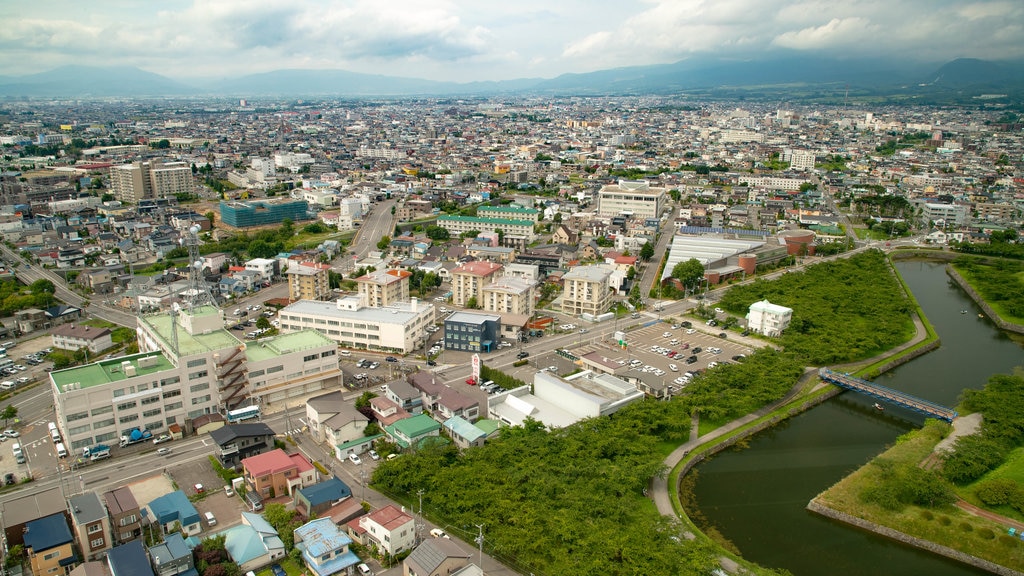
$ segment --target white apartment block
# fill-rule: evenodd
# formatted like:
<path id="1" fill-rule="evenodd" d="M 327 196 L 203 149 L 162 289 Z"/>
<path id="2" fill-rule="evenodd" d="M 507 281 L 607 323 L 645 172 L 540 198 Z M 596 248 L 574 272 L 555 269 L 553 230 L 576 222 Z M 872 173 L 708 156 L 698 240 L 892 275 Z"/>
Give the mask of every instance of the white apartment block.
<path id="1" fill-rule="evenodd" d="M 493 282 L 498 277 L 502 264 L 484 261 L 475 261 L 462 264 L 451 272 L 452 276 L 452 284 L 453 302 L 458 306 L 465 306 L 470 299 L 480 295 L 483 288 Z"/>
<path id="2" fill-rule="evenodd" d="M 409 302 L 396 304 L 383 308 L 373 308 L 362 305 L 360 296 L 351 295 L 332 302 L 304 300 L 291 304 L 279 312 L 280 328 L 283 332 L 314 329 L 342 347 L 382 352 L 409 353 L 422 345 L 426 336 L 426 327 L 434 323 L 435 311 L 433 306 L 413 299 Z"/>
<path id="3" fill-rule="evenodd" d="M 371 307 L 383 307 L 409 300 L 409 277 L 413 274 L 404 270 L 391 269 L 371 272 L 361 277 L 356 279 L 360 296 L 362 297 L 365 305 Z"/>
<path id="4" fill-rule="evenodd" d="M 504 277 L 511 277 L 520 278 L 535 284 L 540 278 L 539 270 L 539 266 L 535 264 L 523 264 L 514 262 L 505 264 L 503 270 Z"/>
<path id="5" fill-rule="evenodd" d="M 748 322 L 747 330 L 772 337 L 777 337 L 787 328 L 792 318 L 793 309 L 773 304 L 765 300 L 751 304 L 746 318 Z"/>
<path id="6" fill-rule="evenodd" d="M 209 306 L 202 306 L 190 312 L 146 315 L 139 318 L 137 330 L 140 353 L 130 356 L 102 360 L 94 363 L 49 373 L 59 427 L 67 445 L 73 452 L 99 444 L 112 445 L 135 429 L 145 429 L 157 434 L 176 424 L 191 433 L 193 419 L 238 407 L 253 394 L 263 402 L 271 402 L 342 384 L 336 343 L 311 330 L 267 339 L 247 345 L 223 328 L 223 311 Z"/>
<path id="7" fill-rule="evenodd" d="M 803 150 L 784 149 L 781 158 L 782 161 L 790 163 L 790 168 L 794 170 L 803 170 L 801 171 L 813 170 L 815 165 L 815 154 L 809 151 Z"/>
<path id="8" fill-rule="evenodd" d="M 533 222 L 525 220 L 520 220 L 496 218 L 487 218 L 464 216 L 455 216 L 445 215 L 438 218 L 437 225 L 447 229 L 452 236 L 457 236 L 465 232 L 473 231 L 484 232 L 496 232 L 500 230 L 507 237 L 523 238 L 527 242 L 532 242 L 535 238 Z"/>
<path id="9" fill-rule="evenodd" d="M 738 184 L 746 183 L 753 188 L 761 188 L 777 190 L 790 190 L 795 191 L 800 189 L 803 184 L 809 182 L 809 179 L 799 178 L 786 178 L 770 176 L 755 176 L 747 174 L 740 174 L 738 178 Z"/>
<path id="10" fill-rule="evenodd" d="M 576 266 L 563 276 L 562 312 L 569 314 L 589 314 L 596 315 L 606 312 L 611 302 L 611 292 L 609 285 L 613 270 L 609 267 L 600 265 L 592 266 Z"/>
<path id="11" fill-rule="evenodd" d="M 947 225 L 954 225 L 959 226 L 964 224 L 967 218 L 968 211 L 966 205 L 952 204 L 924 203 L 922 209 L 922 216 L 926 221 L 937 222 L 941 221 Z"/>
<path id="12" fill-rule="evenodd" d="M 153 197 L 151 185 L 147 174 L 148 169 L 144 171 L 142 163 L 134 163 L 114 166 L 110 170 L 111 194 L 117 199 L 127 203 L 137 204 L 139 200 Z"/>
<path id="13" fill-rule="evenodd" d="M 193 194 L 195 190 L 190 164 L 182 162 L 162 164 L 154 164 L 150 170 L 150 175 L 153 195 L 158 198 L 174 196 L 178 194 Z"/>
<path id="14" fill-rule="evenodd" d="M 266 281 L 270 281 L 274 275 L 276 267 L 276 260 L 263 258 L 254 258 L 245 262 L 245 269 L 259 274 L 261 279 Z"/>
<path id="15" fill-rule="evenodd" d="M 483 310 L 505 314 L 532 315 L 534 310 L 535 290 L 535 282 L 514 277 L 506 276 L 497 279 L 492 283 L 483 287 L 478 300 Z"/>
<path id="16" fill-rule="evenodd" d="M 666 189 L 661 187 L 651 187 L 647 181 L 635 181 L 621 180 L 615 185 L 604 185 L 598 193 L 599 208 L 598 213 L 604 216 L 616 216 L 622 214 L 631 214 L 636 217 L 649 218 L 659 218 L 666 205 Z"/>

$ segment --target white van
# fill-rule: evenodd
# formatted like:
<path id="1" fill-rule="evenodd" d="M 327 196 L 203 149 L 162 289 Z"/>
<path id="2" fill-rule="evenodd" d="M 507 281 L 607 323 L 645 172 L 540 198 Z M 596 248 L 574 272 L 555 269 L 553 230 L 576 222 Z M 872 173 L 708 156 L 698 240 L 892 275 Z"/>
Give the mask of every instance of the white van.
<path id="1" fill-rule="evenodd" d="M 205 515 L 206 522 L 208 526 L 214 526 L 218 523 L 216 519 L 212 512 L 206 511 L 204 517 Z"/>
<path id="2" fill-rule="evenodd" d="M 56 451 L 58 458 L 65 458 L 68 454 L 66 449 L 63 443 L 58 442 L 55 446 Z"/>

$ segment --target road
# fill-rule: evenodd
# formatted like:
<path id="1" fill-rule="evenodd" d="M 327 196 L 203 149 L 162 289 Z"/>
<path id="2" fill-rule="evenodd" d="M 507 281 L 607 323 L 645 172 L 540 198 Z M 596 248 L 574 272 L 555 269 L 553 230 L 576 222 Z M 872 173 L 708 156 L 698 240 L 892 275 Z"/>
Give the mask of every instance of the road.
<path id="1" fill-rule="evenodd" d="M 665 256 L 665 252 L 675 235 L 675 220 L 678 209 L 677 207 L 672 207 L 666 223 L 662 228 L 658 237 L 654 252 L 654 256 L 650 262 L 646 265 L 643 273 L 640 279 L 640 294 L 642 299 L 646 299 L 654 285 L 656 275 L 661 263 Z"/>
<path id="2" fill-rule="evenodd" d="M 371 211 L 364 220 L 349 248 L 350 252 L 355 254 L 356 258 L 351 255 L 345 256 L 335 269 L 343 273 L 353 269 L 357 260 L 366 257 L 370 251 L 376 250 L 376 244 L 383 236 L 389 236 L 393 233 L 395 216 L 391 214 L 391 210 L 397 203 L 397 199 L 389 199 L 379 203 L 374 203 Z"/>

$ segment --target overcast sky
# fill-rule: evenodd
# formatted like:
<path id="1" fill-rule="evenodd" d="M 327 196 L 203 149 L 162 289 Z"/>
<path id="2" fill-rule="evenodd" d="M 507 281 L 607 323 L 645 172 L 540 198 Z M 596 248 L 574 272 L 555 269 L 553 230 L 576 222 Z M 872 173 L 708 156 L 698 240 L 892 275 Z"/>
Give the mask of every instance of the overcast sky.
<path id="1" fill-rule="evenodd" d="M 746 58 L 807 53 L 849 56 L 890 56 L 895 59 L 938 62 L 960 57 L 1015 60 L 1024 57 L 1024 1 L 1020 0 L 840 0 L 502 0 L 41 0 L 5 0 L 0 5 L 0 74 L 27 74 L 65 65 L 130 65 L 175 78 L 224 77 L 289 68 L 334 69 L 441 80 L 466 81 L 556 76 L 565 73 L 711 57 Z"/>

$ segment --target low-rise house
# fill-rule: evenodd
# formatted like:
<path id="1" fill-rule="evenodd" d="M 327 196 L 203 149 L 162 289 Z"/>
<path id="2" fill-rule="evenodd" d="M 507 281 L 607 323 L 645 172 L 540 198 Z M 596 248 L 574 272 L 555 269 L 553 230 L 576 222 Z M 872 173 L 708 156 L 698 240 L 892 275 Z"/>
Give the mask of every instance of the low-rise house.
<path id="1" fill-rule="evenodd" d="M 0 503 L 0 518 L 2 518 L 7 549 L 17 545 L 25 544 L 23 538 L 28 522 L 59 513 L 63 515 L 67 514 L 66 501 L 59 487 L 55 487 L 38 493 L 20 497 L 6 499 Z"/>
<path id="2" fill-rule="evenodd" d="M 423 401 L 420 392 L 410 384 L 403 380 L 394 380 L 386 384 L 385 397 L 410 414 L 418 414 L 423 412 Z"/>
<path id="3" fill-rule="evenodd" d="M 316 482 L 318 474 L 315 468 L 300 454 L 289 455 L 279 448 L 266 453 L 250 457 L 242 460 L 243 473 L 248 489 L 252 490 L 264 500 L 286 495 L 292 495 L 294 490 Z"/>
<path id="4" fill-rule="evenodd" d="M 178 526 L 190 537 L 201 533 L 202 529 L 201 516 L 181 489 L 168 494 L 158 497 L 149 503 L 150 517 L 154 522 L 160 526 L 165 535 L 175 531 Z"/>
<path id="5" fill-rule="evenodd" d="M 293 500 L 295 509 L 305 518 L 309 518 L 313 516 L 323 517 L 324 513 L 343 500 L 351 498 L 352 494 L 351 489 L 342 481 L 336 477 L 332 477 L 318 483 L 296 490 Z"/>
<path id="6" fill-rule="evenodd" d="M 303 562 L 309 570 L 319 576 L 328 576 L 341 573 L 346 573 L 361 560 L 349 548 L 353 541 L 350 537 L 328 518 L 320 518 L 311 521 L 299 527 L 294 530 L 294 539 L 296 547 L 301 550 Z"/>
<path id="7" fill-rule="evenodd" d="M 306 402 L 306 418 L 311 435 L 319 442 L 326 442 L 332 445 L 339 444 L 363 437 L 369 421 L 367 417 L 353 407 L 350 402 L 345 402 L 341 391 L 336 391 L 311 398 Z"/>
<path id="8" fill-rule="evenodd" d="M 482 446 L 487 438 L 487 433 L 473 424 L 472 422 L 459 416 L 454 416 L 444 421 L 443 426 L 449 436 L 455 444 L 461 448 L 467 448 L 470 446 Z"/>
<path id="9" fill-rule="evenodd" d="M 365 539 L 362 543 L 367 546 L 375 546 L 391 555 L 395 555 L 413 547 L 415 540 L 415 522 L 411 516 L 392 505 L 388 505 L 358 519 L 357 523 L 360 528 Z"/>
<path id="10" fill-rule="evenodd" d="M 458 416 L 472 422 L 479 418 L 480 414 L 480 405 L 478 400 L 453 388 L 447 388 L 441 392 L 440 397 L 434 405 L 433 414 L 435 418 L 442 422 L 450 418 Z"/>
<path id="11" fill-rule="evenodd" d="M 111 528 L 109 516 L 99 496 L 92 491 L 70 497 L 68 504 L 74 533 L 85 560 L 92 560 L 102 557 L 112 546 Z"/>
<path id="12" fill-rule="evenodd" d="M 132 492 L 126 487 L 122 487 L 106 492 L 103 496 L 111 522 L 114 540 L 119 543 L 127 542 L 139 537 L 142 533 L 141 510 Z"/>
<path id="13" fill-rule="evenodd" d="M 421 441 L 427 438 L 439 436 L 440 424 L 425 413 L 400 420 L 389 426 L 385 427 L 386 434 L 391 441 L 396 443 L 403 449 L 413 448 Z"/>
<path id="14" fill-rule="evenodd" d="M 188 546 L 180 533 L 176 532 L 167 536 L 164 541 L 149 548 L 149 553 L 156 576 L 192 576 L 196 575 L 192 551 Z"/>
<path id="15" fill-rule="evenodd" d="M 52 329 L 52 337 L 53 347 L 64 350 L 75 351 L 84 348 L 94 355 L 113 346 L 111 329 L 101 328 L 78 324 L 65 324 Z"/>
<path id="16" fill-rule="evenodd" d="M 155 576 L 142 542 L 138 539 L 111 549 L 107 556 L 107 567 L 111 576 Z"/>
<path id="17" fill-rule="evenodd" d="M 26 556 L 31 566 L 31 573 L 38 575 L 51 574 L 61 572 L 65 569 L 72 566 L 80 560 L 75 553 L 72 533 L 68 526 L 67 517 L 60 513 L 29 521 L 26 525 L 23 539 Z"/>
<path id="18" fill-rule="evenodd" d="M 374 417 L 380 426 L 388 426 L 400 420 L 410 417 L 412 415 L 404 410 L 389 398 L 379 396 L 370 399 L 369 406 Z"/>
<path id="19" fill-rule="evenodd" d="M 225 537 L 225 548 L 233 562 L 237 563 L 241 571 L 255 571 L 285 556 L 285 546 L 278 532 L 261 515 L 249 512 L 241 512 L 242 523 L 234 526 L 222 532 Z"/>
<path id="20" fill-rule="evenodd" d="M 219 449 L 217 456 L 224 468 L 237 468 L 243 459 L 267 452 L 274 448 L 275 433 L 269 426 L 263 423 L 242 423 L 240 424 L 229 424 L 214 430 L 210 431 L 209 435 L 217 445 Z"/>
<path id="21" fill-rule="evenodd" d="M 425 540 L 410 553 L 403 562 L 403 576 L 448 576 L 471 563 L 472 554 L 465 551 L 455 542 L 448 538 L 430 538 Z"/>

